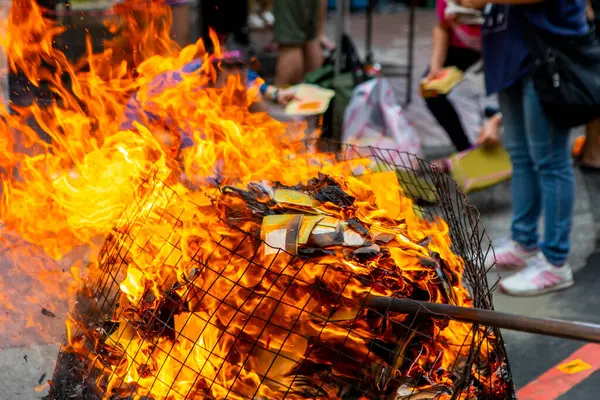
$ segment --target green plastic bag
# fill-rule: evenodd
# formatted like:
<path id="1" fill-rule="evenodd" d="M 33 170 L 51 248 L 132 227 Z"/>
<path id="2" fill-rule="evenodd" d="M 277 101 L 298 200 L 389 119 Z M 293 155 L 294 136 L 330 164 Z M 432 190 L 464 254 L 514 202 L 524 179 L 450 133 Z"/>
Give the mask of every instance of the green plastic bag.
<path id="1" fill-rule="evenodd" d="M 336 76 L 334 74 L 334 67 L 330 64 L 325 66 L 308 74 L 305 78 L 305 83 L 314 84 L 324 88 L 334 90 L 335 94 L 330 104 L 329 108 L 323 117 L 322 138 L 336 141 L 340 141 L 343 136 L 344 114 L 346 108 L 350 102 L 355 85 L 355 79 L 352 73 L 342 73 Z"/>
<path id="2" fill-rule="evenodd" d="M 333 89 L 334 66 L 329 64 L 328 64 L 310 73 L 306 74 L 305 79 L 305 83 L 317 85 L 327 89 Z"/>

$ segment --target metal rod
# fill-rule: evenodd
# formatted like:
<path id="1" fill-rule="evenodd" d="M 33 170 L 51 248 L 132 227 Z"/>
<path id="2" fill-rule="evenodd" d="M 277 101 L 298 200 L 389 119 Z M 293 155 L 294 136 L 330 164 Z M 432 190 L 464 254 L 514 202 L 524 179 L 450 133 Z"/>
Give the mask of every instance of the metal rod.
<path id="1" fill-rule="evenodd" d="M 373 16 L 374 0 L 368 0 L 367 9 L 366 33 L 366 47 L 365 51 L 367 64 L 373 64 L 372 43 L 372 39 L 373 29 L 372 24 L 373 20 Z"/>
<path id="2" fill-rule="evenodd" d="M 339 74 L 341 69 L 342 53 L 342 48 L 343 36 L 345 32 L 345 18 L 346 14 L 347 0 L 338 0 L 336 3 L 337 8 L 336 21 L 336 40 L 337 44 L 336 53 L 334 73 L 334 77 L 337 77 Z"/>
<path id="3" fill-rule="evenodd" d="M 436 317 L 447 317 L 459 321 L 497 327 L 510 330 L 589 342 L 600 343 L 600 325 L 580 322 L 551 319 L 536 318 L 476 308 L 471 308 L 399 298 L 369 296 L 366 300 L 365 307 L 383 312 L 394 312 L 410 314 L 423 314 Z"/>
<path id="4" fill-rule="evenodd" d="M 410 0 L 409 21 L 408 44 L 408 57 L 406 89 L 406 99 L 405 106 L 407 106 L 411 103 L 412 99 L 412 90 L 413 84 L 412 77 L 413 73 L 414 57 L 415 28 L 416 18 L 416 5 L 415 3 L 419 0 Z"/>

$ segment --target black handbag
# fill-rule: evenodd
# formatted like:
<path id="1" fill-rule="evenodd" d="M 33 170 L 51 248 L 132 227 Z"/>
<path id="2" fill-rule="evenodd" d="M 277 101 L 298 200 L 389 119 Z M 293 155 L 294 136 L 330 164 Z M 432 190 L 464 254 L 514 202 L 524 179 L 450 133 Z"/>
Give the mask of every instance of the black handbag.
<path id="1" fill-rule="evenodd" d="M 529 32 L 528 36 L 529 46 L 533 61 L 532 79 L 546 117 L 560 128 L 570 128 L 586 124 L 600 116 L 600 44 L 597 39 L 594 31 L 584 35 L 574 36 L 560 36 L 547 33 L 536 28 L 531 24 L 527 24 Z"/>

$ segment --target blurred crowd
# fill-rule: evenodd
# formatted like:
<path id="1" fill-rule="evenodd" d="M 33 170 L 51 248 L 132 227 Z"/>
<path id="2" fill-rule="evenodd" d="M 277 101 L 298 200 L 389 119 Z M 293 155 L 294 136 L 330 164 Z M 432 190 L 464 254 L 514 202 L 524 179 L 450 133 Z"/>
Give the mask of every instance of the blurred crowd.
<path id="1" fill-rule="evenodd" d="M 278 50 L 279 54 L 275 79 L 275 85 L 289 85 L 301 82 L 305 74 L 318 68 L 323 64 L 321 45 L 334 46 L 324 35 L 324 28 L 327 15 L 327 0 L 200 0 L 199 9 L 201 32 L 200 36 L 205 43 L 211 43 L 209 30 L 214 30 L 222 43 L 229 42 L 246 51 L 251 50 L 250 30 L 272 29 L 274 42 L 268 46 L 270 51 Z M 182 45 L 188 44 L 190 39 L 189 20 L 190 7 L 186 0 L 169 0 L 173 16 L 173 37 Z"/>

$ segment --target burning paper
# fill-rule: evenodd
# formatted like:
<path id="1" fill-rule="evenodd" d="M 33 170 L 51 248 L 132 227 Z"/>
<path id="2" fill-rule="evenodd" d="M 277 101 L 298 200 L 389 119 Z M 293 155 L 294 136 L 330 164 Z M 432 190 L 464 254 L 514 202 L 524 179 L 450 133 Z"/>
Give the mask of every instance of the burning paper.
<path id="1" fill-rule="evenodd" d="M 295 205 L 303 207 L 313 207 L 313 199 L 308 195 L 299 191 L 283 189 L 278 189 L 274 191 L 273 198 L 276 202 L 283 204 L 290 205 Z"/>
<path id="2" fill-rule="evenodd" d="M 378 313 L 364 307 L 364 296 L 394 296 L 448 303 L 450 288 L 458 305 L 489 304 L 485 284 L 454 249 L 445 221 L 419 218 L 406 195 L 390 196 L 401 203 L 401 215 L 392 217 L 380 207 L 370 183 L 357 180 L 349 172 L 359 165 L 371 166 L 373 159 L 340 165 L 334 157 L 303 153 L 303 131 L 290 129 L 260 113 L 249 113 L 249 96 L 238 78 L 220 89 L 209 87 L 217 71 L 208 67 L 205 74 L 186 74 L 177 86 L 159 94 L 145 89 L 138 100 L 151 108 L 152 116 L 125 132 L 117 122 L 132 93 L 158 75 L 172 72 L 196 59 L 209 60 L 200 43 L 180 51 L 169 39 L 169 9 L 161 2 L 126 2 L 117 8 L 119 25 L 110 29 L 122 34 L 107 44 L 106 54 L 88 54 L 79 69 L 53 46 L 54 34 L 61 32 L 32 1 L 25 0 L 12 14 L 8 26 L 11 63 L 33 82 L 48 78 L 53 95 L 60 99 L 46 107 L 33 106 L 21 114 L 4 113 L 0 123 L 9 140 L 0 140 L 1 163 L 8 176 L 3 180 L 2 221 L 32 242 L 57 259 L 79 245 L 106 239 L 87 269 L 80 294 L 90 307 L 74 310 L 68 325 L 68 343 L 63 354 L 67 371 L 52 378 L 54 398 L 185 400 L 208 398 L 241 400 L 368 399 L 394 398 L 402 384 L 424 393 L 433 386 L 456 398 L 509 398 L 510 381 L 490 371 L 508 371 L 499 332 L 447 320 Z M 168 152 L 159 137 L 177 138 L 182 130 L 195 136 L 193 145 L 184 151 Z M 332 92 L 303 104 L 304 112 L 324 110 Z M 27 123 L 33 116 L 53 143 L 49 147 Z M 479 285 L 472 299 L 463 283 L 463 275 Z M 205 191 L 207 185 L 219 185 L 208 200 L 189 189 Z M 200 178 L 196 186 L 180 184 L 179 177 Z M 61 73 L 68 72 L 73 90 L 63 86 Z M 431 265 L 424 261 L 436 251 L 440 257 Z M 16 130 L 25 138 L 20 141 L 11 136 Z M 23 143 L 27 151 L 16 150 L 15 143 Z M 10 171 L 19 166 L 19 177 Z"/>
<path id="3" fill-rule="evenodd" d="M 286 108 L 286 113 L 292 115 L 314 115 L 323 114 L 327 109 L 331 100 L 335 94 L 334 90 L 325 89 L 315 85 L 304 84 L 296 85 L 296 96 L 299 100 L 292 101 Z"/>
<path id="4" fill-rule="evenodd" d="M 316 216 L 304 215 L 302 221 L 301 228 L 300 226 L 299 244 L 304 245 L 308 243 L 310 235 L 313 233 L 313 230 L 317 224 L 321 222 L 325 218 L 322 216 Z"/>
<path id="5" fill-rule="evenodd" d="M 378 209 L 379 198 L 359 180 L 349 184 L 325 175 L 292 187 L 277 183 L 251 185 L 223 188 L 211 207 L 204 206 L 195 212 L 192 201 L 174 198 L 161 209 L 155 206 L 149 218 L 128 220 L 137 230 L 111 236 L 105 248 L 121 253 L 123 244 L 130 250 L 127 259 L 121 260 L 106 249 L 99 275 L 121 271 L 117 291 L 100 286 L 96 297 L 120 299 L 101 313 L 98 328 L 86 333 L 101 355 L 109 351 L 111 357 L 94 357 L 96 365 L 104 365 L 99 371 L 115 371 L 94 382 L 108 395 L 124 396 L 128 393 L 160 399 L 188 400 L 203 396 L 241 400 L 261 398 L 310 399 L 318 390 L 321 399 L 341 399 L 336 394 L 347 390 L 351 398 L 444 399 L 463 390 L 467 397 L 487 396 L 489 388 L 503 394 L 502 381 L 491 372 L 505 367 L 478 350 L 494 348 L 495 338 L 462 323 L 425 318 L 410 320 L 407 316 L 391 313 L 381 316 L 364 308 L 364 295 L 389 295 L 470 306 L 471 300 L 461 281 L 463 261 L 452 253 L 443 222 L 389 216 Z M 167 227 L 171 238 L 183 237 L 185 262 L 171 260 L 167 255 L 176 250 L 155 232 Z M 164 224 L 152 214 L 185 216 L 187 223 Z M 411 202 L 395 188 L 402 213 L 412 213 Z M 474 349 L 468 344 L 484 340 L 488 343 Z M 183 213 L 183 205 L 193 211 Z M 467 372 L 469 379 L 459 378 Z"/>
<path id="6" fill-rule="evenodd" d="M 297 254 L 298 238 L 300 230 L 300 226 L 302 222 L 302 215 L 294 214 L 286 214 L 282 215 L 275 215 L 264 217 L 262 232 L 265 243 L 265 254 L 276 254 L 280 248 L 292 254 Z"/>

